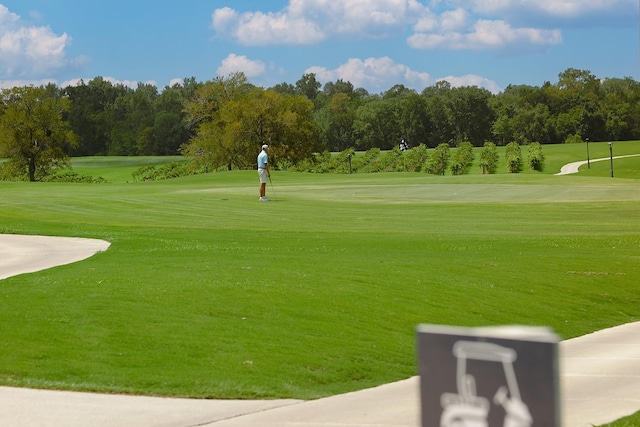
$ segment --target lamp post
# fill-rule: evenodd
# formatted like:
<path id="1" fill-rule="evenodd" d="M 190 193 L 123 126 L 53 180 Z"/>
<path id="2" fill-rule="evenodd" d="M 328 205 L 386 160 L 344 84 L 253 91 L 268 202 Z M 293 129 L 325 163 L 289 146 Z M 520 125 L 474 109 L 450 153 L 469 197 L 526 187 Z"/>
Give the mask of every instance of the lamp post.
<path id="1" fill-rule="evenodd" d="M 613 179 L 614 175 L 613 160 L 613 142 L 609 142 L 608 145 L 609 145 L 610 155 L 610 175 Z"/>
<path id="2" fill-rule="evenodd" d="M 589 139 L 587 136 L 586 140 L 587 158 L 588 169 L 590 169 L 590 163 L 589 146 Z"/>

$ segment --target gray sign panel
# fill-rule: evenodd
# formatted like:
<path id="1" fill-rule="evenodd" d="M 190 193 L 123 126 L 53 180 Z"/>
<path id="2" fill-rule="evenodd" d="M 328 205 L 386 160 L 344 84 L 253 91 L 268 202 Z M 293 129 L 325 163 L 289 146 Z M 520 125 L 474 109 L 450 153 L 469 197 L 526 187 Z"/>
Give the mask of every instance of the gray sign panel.
<path id="1" fill-rule="evenodd" d="M 558 378 L 558 337 L 547 328 L 509 326 L 484 328 L 462 328 L 432 325 L 420 325 L 417 330 L 418 360 L 419 364 L 422 420 L 422 427 L 560 427 L 559 389 Z"/>

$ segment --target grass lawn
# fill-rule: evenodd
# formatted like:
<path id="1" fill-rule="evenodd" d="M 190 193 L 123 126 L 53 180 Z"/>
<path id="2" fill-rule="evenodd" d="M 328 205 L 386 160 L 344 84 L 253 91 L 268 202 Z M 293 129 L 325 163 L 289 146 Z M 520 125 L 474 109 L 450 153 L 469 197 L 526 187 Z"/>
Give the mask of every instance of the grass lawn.
<path id="1" fill-rule="evenodd" d="M 81 184 L 0 182 L 0 232 L 99 238 L 112 242 L 108 251 L 81 262 L 0 281 L 0 384 L 50 388 L 213 398 L 315 398 L 369 387 L 416 375 L 415 326 L 420 323 L 467 325 L 525 324 L 550 326 L 565 339 L 640 319 L 638 284 L 640 280 L 640 157 L 615 160 L 621 174 L 609 179 L 609 162 L 594 163 L 576 175 L 554 176 L 562 164 L 585 159 L 584 145 L 544 146 L 547 167 L 544 173 L 450 176 L 403 173 L 321 175 L 274 171 L 267 192 L 274 202 L 259 203 L 256 171 L 233 171 L 155 182 L 133 182 L 130 173 L 137 167 L 135 158 L 76 159 L 78 172 L 106 177 L 112 184 Z M 640 142 L 615 143 L 615 155 L 640 153 Z M 590 143 L 592 158 L 609 155 L 606 143 Z"/>
<path id="2" fill-rule="evenodd" d="M 640 412 L 636 412 L 635 414 L 628 416 L 614 422 L 600 426 L 601 427 L 636 427 L 640 426 Z"/>

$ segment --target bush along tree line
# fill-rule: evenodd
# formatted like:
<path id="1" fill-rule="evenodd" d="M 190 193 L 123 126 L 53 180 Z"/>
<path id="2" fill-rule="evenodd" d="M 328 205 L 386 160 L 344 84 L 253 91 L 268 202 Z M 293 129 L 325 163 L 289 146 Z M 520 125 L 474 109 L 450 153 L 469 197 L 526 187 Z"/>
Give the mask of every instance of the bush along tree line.
<path id="1" fill-rule="evenodd" d="M 419 92 L 399 84 L 380 94 L 372 94 L 341 79 L 321 85 L 314 74 L 306 74 L 294 84 L 282 83 L 270 88 L 258 87 L 250 83 L 244 74 L 238 73 L 204 82 L 190 78 L 160 91 L 153 85 L 140 84 L 134 89 L 99 78 L 61 89 L 52 84 L 42 87 L 19 87 L 3 90 L 0 105 L 0 157 L 10 159 L 2 165 L 2 176 L 34 180 L 46 179 L 54 171 L 67 165 L 68 156 L 119 155 L 184 155 L 191 160 L 187 169 L 201 171 L 254 167 L 256 153 L 263 142 L 271 145 L 271 162 L 276 168 L 331 169 L 331 165 L 317 166 L 325 152 L 339 152 L 349 160 L 348 149 L 367 152 L 351 164 L 351 170 L 393 170 L 400 166 L 390 166 L 394 157 L 407 163 L 407 169 L 440 174 L 448 163 L 453 174 L 467 173 L 472 147 L 485 147 L 480 160 L 484 173 L 494 173 L 495 154 L 490 145 L 525 147 L 533 169 L 539 170 L 543 167 L 542 144 L 571 142 L 640 139 L 640 84 L 631 78 L 598 78 L 588 71 L 570 68 L 561 73 L 556 83 L 545 82 L 542 86 L 511 85 L 497 95 L 476 86 L 454 87 L 443 80 Z M 509 169 L 516 173 L 521 167 L 515 147 L 507 151 Z M 393 151 L 401 139 L 406 139 L 411 149 L 403 156 Z M 375 157 L 377 161 L 365 166 L 358 163 Z M 382 159 L 378 151 L 389 152 L 389 159 Z M 457 148 L 450 159 L 450 148 Z"/>
<path id="2" fill-rule="evenodd" d="M 432 150 L 428 150 L 426 145 L 422 144 L 407 151 L 403 151 L 399 146 L 387 151 L 383 151 L 378 148 L 372 148 L 358 155 L 352 147 L 337 154 L 333 154 L 327 151 L 315 155 L 311 158 L 302 161 L 288 169 L 293 171 L 317 173 L 361 173 L 384 172 L 422 172 L 437 175 L 444 175 L 448 172 L 453 175 L 463 175 L 469 173 L 475 159 L 474 148 L 470 142 L 466 141 L 459 144 L 457 148 L 453 148 L 447 143 L 440 144 Z M 528 144 L 528 149 L 525 154 L 518 143 L 512 142 L 505 147 L 505 154 L 507 166 L 505 172 L 514 173 L 521 172 L 525 165 L 531 170 L 542 171 L 544 166 L 544 157 L 541 144 L 537 142 Z M 497 170 L 499 157 L 496 145 L 492 142 L 486 142 L 479 152 L 479 161 L 482 174 L 495 174 Z"/>

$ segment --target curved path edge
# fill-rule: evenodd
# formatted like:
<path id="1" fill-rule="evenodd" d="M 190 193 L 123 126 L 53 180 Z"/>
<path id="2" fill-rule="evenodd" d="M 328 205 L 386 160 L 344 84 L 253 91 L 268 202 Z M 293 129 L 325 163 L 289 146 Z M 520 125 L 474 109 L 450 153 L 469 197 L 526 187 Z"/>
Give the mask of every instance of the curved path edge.
<path id="1" fill-rule="evenodd" d="M 405 380 L 365 390 L 309 401 L 291 399 L 256 401 L 224 400 L 207 400 L 118 395 L 6 387 L 0 387 L 0 426 L 47 427 L 181 427 L 198 426 L 221 427 L 418 427 L 420 423 L 419 377 L 413 377 Z M 560 378 L 563 425 L 567 427 L 589 427 L 610 422 L 640 410 L 640 322 L 634 322 L 563 341 L 560 345 Z M 108 248 L 110 243 L 101 240 L 0 234 L 0 279 L 82 260 Z"/>
<path id="2" fill-rule="evenodd" d="M 612 158 L 610 157 L 603 158 L 593 159 L 582 161 L 574 162 L 567 164 L 562 167 L 560 172 L 555 174 L 558 176 L 578 173 L 580 167 L 590 162 L 597 162 L 609 160 Z M 629 155 L 617 156 L 613 157 L 614 160 L 617 159 L 640 156 L 640 154 Z"/>

